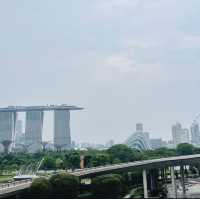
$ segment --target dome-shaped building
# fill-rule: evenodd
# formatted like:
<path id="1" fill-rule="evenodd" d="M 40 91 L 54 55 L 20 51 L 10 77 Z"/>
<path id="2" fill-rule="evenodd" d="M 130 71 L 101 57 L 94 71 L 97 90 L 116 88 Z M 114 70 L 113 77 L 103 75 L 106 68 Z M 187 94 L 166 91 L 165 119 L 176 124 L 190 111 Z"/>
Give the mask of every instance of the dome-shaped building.
<path id="1" fill-rule="evenodd" d="M 137 124 L 136 126 L 136 132 L 128 138 L 125 142 L 125 144 L 132 148 L 134 148 L 141 151 L 142 150 L 150 150 L 151 148 L 149 138 L 149 134 L 145 132 L 143 132 L 143 126 L 142 128 L 138 129 L 137 127 L 140 126 L 140 127 L 143 125 L 141 124 Z"/>

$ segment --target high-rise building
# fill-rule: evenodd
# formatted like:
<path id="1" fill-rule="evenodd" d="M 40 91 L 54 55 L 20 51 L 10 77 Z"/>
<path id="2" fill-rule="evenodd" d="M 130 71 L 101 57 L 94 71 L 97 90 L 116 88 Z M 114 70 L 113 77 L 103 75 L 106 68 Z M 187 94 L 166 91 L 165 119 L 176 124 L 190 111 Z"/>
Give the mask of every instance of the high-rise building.
<path id="1" fill-rule="evenodd" d="M 150 144 L 152 149 L 158 149 L 166 146 L 166 145 L 161 138 L 157 138 L 153 139 L 150 139 Z"/>
<path id="2" fill-rule="evenodd" d="M 11 112 L 0 112 L 0 141 L 1 149 L 2 149 L 6 152 L 8 152 L 12 150 L 14 142 L 15 132 L 16 114 L 17 113 Z"/>
<path id="3" fill-rule="evenodd" d="M 136 132 L 143 132 L 143 124 L 141 123 L 137 123 L 136 126 Z"/>
<path id="4" fill-rule="evenodd" d="M 72 148 L 71 147 L 71 142 L 70 125 L 70 111 L 66 110 L 55 110 L 54 113 L 54 145 L 57 150 L 68 149 Z"/>
<path id="5" fill-rule="evenodd" d="M 192 144 L 197 145 L 199 145 L 200 143 L 200 135 L 199 124 L 196 122 L 194 122 L 191 127 L 190 129 L 191 131 L 191 140 Z"/>
<path id="6" fill-rule="evenodd" d="M 174 147 L 177 147 L 178 144 L 183 143 L 190 143 L 189 136 L 189 130 L 187 129 L 183 129 L 180 123 L 176 123 L 176 124 L 172 126 L 172 131 L 173 143 Z"/>
<path id="7" fill-rule="evenodd" d="M 42 149 L 42 144 L 41 146 L 42 141 L 42 137 L 43 123 L 43 111 L 27 111 L 26 114 L 26 119 L 25 136 L 25 145 L 26 145 L 29 152 L 34 152 L 38 151 Z"/>
<path id="8" fill-rule="evenodd" d="M 23 138 L 23 125 L 22 120 L 18 120 L 16 121 L 15 134 L 15 146 L 21 144 L 22 144 L 21 141 L 22 136 Z"/>

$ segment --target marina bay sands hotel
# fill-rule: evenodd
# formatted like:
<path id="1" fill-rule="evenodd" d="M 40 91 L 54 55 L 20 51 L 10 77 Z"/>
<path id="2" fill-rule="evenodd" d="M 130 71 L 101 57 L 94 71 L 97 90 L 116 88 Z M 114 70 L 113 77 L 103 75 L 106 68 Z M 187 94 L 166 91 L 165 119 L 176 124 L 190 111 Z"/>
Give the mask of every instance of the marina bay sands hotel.
<path id="1" fill-rule="evenodd" d="M 26 117 L 25 122 L 26 120 L 25 127 L 25 141 L 24 145 L 28 148 L 28 151 L 33 152 L 41 149 L 43 127 L 44 113 L 46 111 L 54 111 L 54 140 L 53 140 L 55 148 L 60 149 L 70 149 L 71 147 L 70 121 L 70 111 L 77 110 L 82 110 L 83 108 L 75 106 L 61 105 L 49 105 L 47 106 L 9 106 L 5 108 L 0 108 L 0 142 L 4 148 L 5 151 L 9 151 L 14 145 L 15 141 L 15 137 L 16 123 L 18 112 L 25 112 Z"/>

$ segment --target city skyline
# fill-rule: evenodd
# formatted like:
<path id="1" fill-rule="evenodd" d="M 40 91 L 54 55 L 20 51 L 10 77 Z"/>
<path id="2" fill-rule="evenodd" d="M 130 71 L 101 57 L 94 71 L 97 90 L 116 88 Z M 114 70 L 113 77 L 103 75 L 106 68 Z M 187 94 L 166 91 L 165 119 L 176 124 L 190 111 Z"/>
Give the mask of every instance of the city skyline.
<path id="1" fill-rule="evenodd" d="M 196 114 L 200 112 L 199 104 L 200 98 L 198 91 L 200 83 L 199 78 L 200 71 L 199 63 L 200 30 L 198 25 L 199 19 L 199 10 L 200 2 L 196 0 L 183 0 L 179 1 L 169 0 L 100 0 L 70 1 L 36 0 L 34 1 L 18 1 L 14 2 L 2 1 L 0 8 L 1 37 L 0 42 L 0 66 L 1 70 L 0 87 L 2 94 L 0 105 L 2 107 L 12 104 L 21 105 L 56 104 L 61 103 L 78 104 L 86 109 L 79 114 L 72 114 L 72 118 L 73 140 L 96 141 L 105 142 L 111 138 L 118 142 L 129 136 L 134 128 L 135 123 L 142 121 L 154 137 L 161 137 L 169 140 L 171 136 L 171 125 L 178 120 L 188 129 Z M 46 139 L 49 140 L 51 128 L 47 126 L 45 129 Z"/>

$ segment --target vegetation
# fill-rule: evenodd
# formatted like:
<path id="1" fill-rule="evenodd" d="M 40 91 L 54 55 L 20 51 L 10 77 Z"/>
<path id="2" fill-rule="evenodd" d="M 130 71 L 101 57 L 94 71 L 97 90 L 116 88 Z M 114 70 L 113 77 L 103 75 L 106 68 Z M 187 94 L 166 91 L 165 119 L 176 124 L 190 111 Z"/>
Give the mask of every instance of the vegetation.
<path id="1" fill-rule="evenodd" d="M 72 175 L 65 173 L 61 173 L 52 176 L 49 181 L 53 188 L 53 198 L 66 199 L 66 198 L 75 199 L 77 198 L 79 189 L 79 182 L 78 178 L 73 175 Z"/>
<path id="2" fill-rule="evenodd" d="M 39 199 L 49 199 L 51 197 L 52 191 L 52 186 L 48 180 L 44 178 L 37 178 L 39 179 L 35 179 L 32 184 L 30 188 L 30 197 L 34 199 L 36 198 Z"/>
<path id="3" fill-rule="evenodd" d="M 177 154 L 180 155 L 190 155 L 194 154 L 194 148 L 192 144 L 186 143 L 181 143 L 183 144 L 179 144 L 177 147 Z"/>
<path id="4" fill-rule="evenodd" d="M 151 159 L 174 156 L 195 154 L 200 153 L 200 148 L 196 148 L 190 144 L 185 143 L 178 145 L 177 149 L 173 149 L 161 148 L 156 150 L 140 151 L 130 148 L 122 144 L 116 145 L 106 150 L 99 150 L 89 149 L 84 151 L 74 150 L 58 152 L 48 151 L 39 152 L 34 154 L 19 153 L 3 154 L 0 155 L 0 181 L 6 182 L 5 181 L 10 179 L 15 173 L 17 171 L 25 165 L 37 164 L 43 157 L 44 161 L 40 169 L 47 170 L 57 170 L 80 169 L 80 157 L 84 155 L 84 167 L 93 167 L 111 164 L 142 160 Z M 51 199 L 56 198 L 62 199 L 66 198 L 73 199 L 79 198 L 88 199 L 93 199 L 104 198 L 115 199 L 120 198 L 126 194 L 128 190 L 134 190 L 134 197 L 136 198 L 140 196 L 142 197 L 143 192 L 140 188 L 142 183 L 142 176 L 141 171 L 132 171 L 127 173 L 111 174 L 97 177 L 93 179 L 91 184 L 79 184 L 79 180 L 75 177 L 64 172 L 51 176 L 50 179 L 40 178 L 35 180 L 25 198 Z M 200 165 L 195 165 L 190 169 L 194 173 L 199 173 L 200 169 Z M 159 192 L 163 197 L 166 192 L 163 188 Z"/>
<path id="5" fill-rule="evenodd" d="M 120 197 L 123 192 L 123 180 L 121 176 L 116 174 L 107 174 L 109 175 L 105 175 L 96 177 L 92 180 L 93 198 L 98 199 L 103 199 L 101 198 L 108 199 L 116 199 Z"/>
<path id="6" fill-rule="evenodd" d="M 0 154 L 0 176 L 4 172 L 11 172 L 19 170 L 22 166 L 26 165 L 35 164 L 43 158 L 44 158 L 43 164 L 40 169 L 47 170 L 56 170 L 60 169 L 64 170 L 71 169 L 76 169 L 80 168 L 80 156 L 83 155 L 84 157 L 85 167 L 93 167 L 106 165 L 111 164 L 127 162 L 142 160 L 151 159 L 181 155 L 187 155 L 200 153 L 200 149 L 195 147 L 190 144 L 185 143 L 177 146 L 177 149 L 160 148 L 160 149 L 144 151 L 140 151 L 132 149 L 125 145 L 121 144 L 115 145 L 107 150 L 99 150 L 89 149 L 84 151 L 74 150 L 58 152 L 48 151 L 39 152 L 34 154 L 20 153 Z"/>

